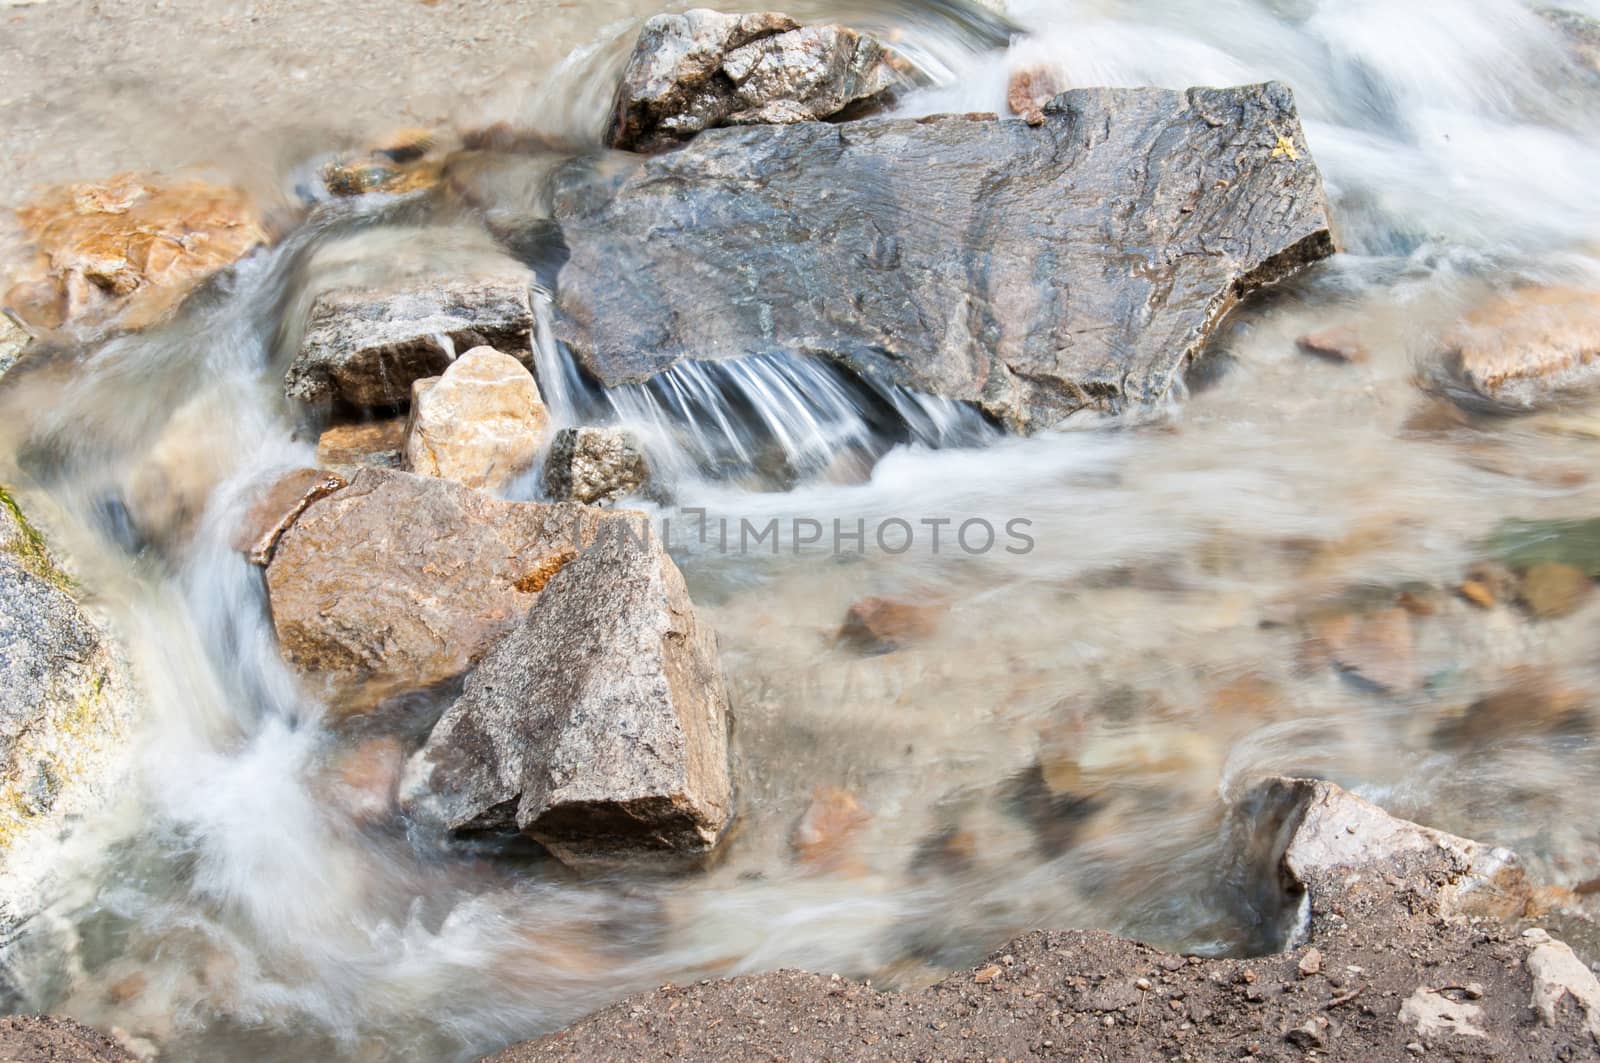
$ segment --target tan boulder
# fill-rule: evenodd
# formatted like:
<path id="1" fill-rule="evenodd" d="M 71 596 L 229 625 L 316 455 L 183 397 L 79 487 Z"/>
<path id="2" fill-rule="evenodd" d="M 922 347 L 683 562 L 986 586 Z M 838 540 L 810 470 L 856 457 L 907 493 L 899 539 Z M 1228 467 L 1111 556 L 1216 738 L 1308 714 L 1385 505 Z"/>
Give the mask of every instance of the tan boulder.
<path id="1" fill-rule="evenodd" d="M 816 790 L 806 811 L 796 825 L 790 839 L 792 848 L 799 862 L 814 870 L 825 871 L 863 871 L 860 860 L 853 851 L 853 844 L 860 831 L 872 820 L 872 815 L 852 792 L 836 787 L 827 787 Z"/>
<path id="2" fill-rule="evenodd" d="M 1455 397 L 1524 411 L 1600 391 L 1600 291 L 1568 288 L 1532 288 L 1488 300 L 1464 318 L 1446 338 L 1440 384 Z"/>
<path id="3" fill-rule="evenodd" d="M 17 216 L 34 257 L 10 278 L 14 282 L 4 298 L 5 307 L 34 329 L 49 330 L 65 325 L 141 328 L 164 317 L 204 280 L 269 240 L 263 216 L 243 191 L 192 179 L 173 179 L 130 173 L 95 182 L 83 182 L 52 188 L 18 209 Z"/>
<path id="4" fill-rule="evenodd" d="M 282 656 L 323 696 L 344 712 L 368 710 L 389 694 L 432 686 L 463 674 L 530 610 L 545 585 L 607 521 L 639 520 L 638 514 L 602 511 L 574 504 L 509 503 L 449 481 L 365 467 L 342 489 L 313 503 L 280 537 L 265 576 Z"/>
<path id="5" fill-rule="evenodd" d="M 418 380 L 413 384 L 411 414 L 407 425 L 404 449 L 406 468 L 419 474 L 453 480 L 471 487 L 498 492 L 533 464 L 548 435 L 550 419 L 531 372 L 515 358 L 482 345 L 467 352 L 452 363 L 441 376 Z"/>

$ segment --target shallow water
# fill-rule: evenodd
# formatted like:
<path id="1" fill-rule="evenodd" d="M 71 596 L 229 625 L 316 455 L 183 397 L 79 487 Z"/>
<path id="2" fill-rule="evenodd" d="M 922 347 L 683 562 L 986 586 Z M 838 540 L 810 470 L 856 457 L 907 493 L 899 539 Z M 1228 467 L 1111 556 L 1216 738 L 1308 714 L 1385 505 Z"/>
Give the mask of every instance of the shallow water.
<path id="1" fill-rule="evenodd" d="M 478 255 L 491 241 L 454 211 L 371 212 L 304 229 L 163 329 L 112 341 L 12 392 L 0 436 L 63 515 L 71 552 L 129 640 L 152 705 L 127 801 L 73 849 L 74 884 L 17 959 L 28 1004 L 121 1030 L 170 1059 L 470 1059 L 653 984 L 792 965 L 914 986 L 1037 926 L 1098 926 L 1185 950 L 1235 953 L 1269 946 L 1241 903 L 1236 841 L 1225 830 L 1228 803 L 1263 774 L 1314 773 L 1353 787 L 1396 813 L 1521 851 L 1540 880 L 1568 887 L 1600 875 L 1600 766 L 1591 735 L 1600 671 L 1600 600 L 1566 619 L 1535 624 L 1509 606 L 1480 611 L 1449 592 L 1505 519 L 1600 516 L 1600 415 L 1594 408 L 1432 425 L 1413 377 L 1464 306 L 1515 282 L 1600 280 L 1600 209 L 1592 195 L 1600 82 L 1519 2 L 1015 2 L 1009 17 L 1033 32 L 1003 51 L 987 47 L 983 15 L 942 5 L 795 7 L 802 16 L 837 14 L 900 40 L 941 82 L 904 101 L 904 113 L 1002 108 L 1007 71 L 1045 62 L 1070 85 L 1227 84 L 1278 77 L 1295 88 L 1346 253 L 1233 317 L 1171 405 L 1027 439 L 1003 439 L 969 411 L 799 363 L 687 369 L 649 389 L 591 394 L 548 343 L 539 352 L 540 385 L 562 420 L 617 416 L 646 433 L 675 490 L 674 522 L 780 522 L 782 548 L 723 552 L 717 533 L 675 540 L 695 600 L 718 632 L 732 696 L 739 819 L 715 866 L 699 874 L 576 878 L 534 853 L 441 851 L 394 820 L 369 823 L 336 780 L 342 757 L 384 728 L 415 738 L 416 719 L 340 722 L 302 694 L 277 657 L 258 575 L 229 545 L 251 491 L 274 470 L 314 461 L 315 434 L 281 399 L 282 354 L 308 277 Z M 1415 688 L 1388 694 L 1314 659 L 1302 617 L 1442 587 L 1409 625 Z M 579 140 L 597 128 L 619 54 L 637 24 L 597 19 L 538 90 L 504 103 L 506 116 Z M 132 554 L 116 500 L 166 432 L 210 486 L 190 546 Z M 947 609 L 934 634 L 888 655 L 861 656 L 834 638 L 849 604 L 870 593 L 937 601 Z M 816 793 L 849 792 L 867 817 L 830 861 L 801 862 L 789 838 Z M 1459 726 L 1467 707 L 1504 688 L 1572 690 L 1573 717 L 1546 731 L 1516 712 L 1476 729 Z M 1296 335 L 1354 323 L 1373 355 L 1365 365 L 1325 364 L 1295 350 Z M 492 181 L 488 214 L 525 219 L 538 213 L 531 171 Z M 967 550 L 953 536 L 975 518 L 1001 531 L 993 549 Z M 916 536 L 903 554 L 878 547 L 876 529 L 898 517 Z M 822 522 L 823 542 L 791 549 L 795 520 Z M 832 543 L 833 522 L 866 529 L 866 549 Z M 287 198 L 309 163 L 300 159 L 277 176 Z M 949 519 L 936 553 L 927 522 Z"/>

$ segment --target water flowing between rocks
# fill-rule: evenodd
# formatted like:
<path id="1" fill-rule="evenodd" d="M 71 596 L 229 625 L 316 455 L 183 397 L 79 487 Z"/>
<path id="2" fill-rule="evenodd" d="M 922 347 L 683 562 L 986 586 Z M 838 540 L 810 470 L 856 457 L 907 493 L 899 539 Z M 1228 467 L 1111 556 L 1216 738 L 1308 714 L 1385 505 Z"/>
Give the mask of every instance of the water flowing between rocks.
<path id="1" fill-rule="evenodd" d="M 1505 591 L 1484 604 L 1458 592 L 1476 565 L 1503 560 L 1507 522 L 1600 517 L 1600 411 L 1580 403 L 1514 417 L 1451 405 L 1417 386 L 1460 315 L 1498 288 L 1600 285 L 1600 77 L 1536 11 L 1514 0 L 1405 4 L 1303 0 L 1014 2 L 1004 19 L 954 0 L 919 4 L 790 4 L 795 17 L 841 21 L 895 44 L 929 79 L 893 105 L 899 117 L 1003 110 L 1011 73 L 1047 67 L 1064 87 L 1289 84 L 1324 179 L 1341 253 L 1234 311 L 1169 396 L 1147 408 L 1084 412 L 1030 437 L 1008 433 L 972 406 L 789 352 L 676 365 L 647 381 L 602 388 L 558 339 L 550 293 L 564 250 L 549 238 L 556 175 L 608 166 L 593 145 L 638 21 L 593 24 L 507 119 L 547 135 L 546 147 L 460 167 L 442 197 L 340 200 L 200 294 L 170 323 L 85 347 L 8 385 L 0 437 L 52 508 L 79 568 L 125 635 L 151 710 L 135 737 L 137 770 L 111 817 L 89 825 L 62 856 L 68 888 L 13 942 L 10 980 L 24 1004 L 120 1031 L 171 1059 L 467 1059 L 558 1027 L 635 989 L 785 966 L 863 976 L 884 987 L 921 986 L 1031 927 L 1097 927 L 1200 954 L 1242 955 L 1271 945 L 1241 902 L 1237 853 L 1223 827 L 1230 801 L 1267 774 L 1335 779 L 1398 814 L 1519 850 L 1541 880 L 1572 887 L 1600 878 L 1600 766 L 1592 740 L 1600 703 L 1599 598 L 1546 617 Z M 351 715 L 308 695 L 280 658 L 260 574 L 232 543 L 256 490 L 277 471 L 315 464 L 322 408 L 284 401 L 282 379 L 313 289 L 331 277 L 377 283 L 502 255 L 497 239 L 533 269 L 538 322 L 524 353 L 557 425 L 618 421 L 639 433 L 664 491 L 645 500 L 718 638 L 730 694 L 737 821 L 713 865 L 689 875 L 635 870 L 576 875 L 532 847 L 449 846 L 367 806 L 386 741 L 414 748 L 442 706 L 422 695 L 373 715 Z M 869 596 L 920 603 L 928 618 L 889 653 L 864 653 L 838 632 L 850 606 Z M 1336 327 L 1359 338 L 1354 358 L 1313 357 L 1295 341 Z M 779 543 L 724 549 L 724 536 L 777 521 Z M 273 175 L 292 203 L 319 159 Z M 825 838 L 811 848 L 792 841 L 807 811 Z M 508 498 L 540 497 L 537 469 L 512 483 Z M 136 485 L 177 468 L 187 482 Z"/>

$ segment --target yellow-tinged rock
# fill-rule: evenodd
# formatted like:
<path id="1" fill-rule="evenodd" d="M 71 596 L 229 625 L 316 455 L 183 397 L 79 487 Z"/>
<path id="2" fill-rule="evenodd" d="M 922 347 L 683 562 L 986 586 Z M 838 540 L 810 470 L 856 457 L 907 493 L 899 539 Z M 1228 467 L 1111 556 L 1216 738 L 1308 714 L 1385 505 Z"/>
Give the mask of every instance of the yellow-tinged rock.
<path id="1" fill-rule="evenodd" d="M 198 284 L 269 240 L 262 214 L 243 191 L 194 179 L 171 179 L 128 172 L 100 182 L 84 182 L 52 188 L 17 210 L 17 217 L 34 258 L 12 268 L 4 306 L 32 328 L 48 331 L 65 325 L 142 328 L 167 316 Z"/>

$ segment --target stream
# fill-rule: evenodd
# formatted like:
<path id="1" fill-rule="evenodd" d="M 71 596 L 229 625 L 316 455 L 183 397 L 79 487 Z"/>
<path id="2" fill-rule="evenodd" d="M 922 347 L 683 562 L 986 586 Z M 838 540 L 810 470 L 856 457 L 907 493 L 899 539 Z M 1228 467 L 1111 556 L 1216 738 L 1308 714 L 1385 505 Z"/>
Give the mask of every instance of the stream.
<path id="1" fill-rule="evenodd" d="M 550 136 L 550 151 L 475 185 L 476 207 L 354 202 L 321 212 L 165 325 L 78 351 L 70 371 L 31 375 L 2 400 L 0 454 L 24 468 L 61 516 L 68 552 L 127 642 L 151 709 L 136 738 L 136 780 L 106 821 L 85 825 L 65 854 L 71 886 L 14 950 L 24 1005 L 119 1031 L 160 1060 L 472 1060 L 654 985 L 787 967 L 839 973 L 893 989 L 927 985 L 1033 927 L 1096 927 L 1199 955 L 1243 955 L 1274 947 L 1251 914 L 1228 808 L 1255 780 L 1280 773 L 1328 777 L 1404 817 L 1519 851 L 1538 881 L 1572 888 L 1600 877 L 1600 766 L 1591 729 L 1600 700 L 1600 599 L 1558 621 L 1474 606 L 1453 592 L 1506 521 L 1600 517 L 1600 406 L 1507 417 L 1444 411 L 1413 379 L 1466 308 L 1509 283 L 1600 283 L 1600 81 L 1521 0 L 1013 0 L 1004 21 L 961 0 L 790 4 L 797 18 L 841 20 L 894 42 L 934 79 L 896 104 L 897 114 L 1003 111 L 1010 72 L 1046 65 L 1069 87 L 1235 85 L 1277 78 L 1291 86 L 1328 192 L 1341 254 L 1236 310 L 1168 403 L 1114 419 L 1087 412 L 1033 438 L 1008 437 L 970 408 L 794 358 L 682 364 L 650 384 L 600 390 L 541 328 L 535 374 L 557 423 L 617 421 L 639 432 L 671 497 L 641 507 L 675 528 L 671 546 L 702 616 L 716 630 L 732 702 L 736 825 L 706 870 L 575 875 L 532 847 L 443 846 L 362 805 L 360 751 L 377 738 L 419 742 L 438 704 L 355 718 L 307 697 L 278 654 L 261 575 L 232 545 L 254 491 L 277 472 L 316 463 L 317 426 L 282 397 L 287 333 L 317 262 L 373 278 L 489 246 L 480 218 L 515 227 L 537 219 L 544 173 L 596 145 L 621 62 L 651 4 L 602 5 L 528 90 L 485 105 Z M 1304 617 L 1399 593 L 1416 602 L 1403 689 L 1379 689 L 1312 659 Z M 205 506 L 182 550 L 150 550 L 128 530 L 117 496 L 163 446 L 206 485 Z M 865 656 L 836 637 L 851 603 L 871 595 L 939 604 L 934 630 L 890 653 Z M 812 801 L 843 803 L 853 823 L 838 852 L 806 860 L 790 839 Z M 1371 357 L 1350 365 L 1308 356 L 1295 338 L 1336 325 L 1356 328 Z M 1578 706 L 1559 727 L 1538 727 L 1536 709 L 1473 716 L 1468 708 L 1503 692 Z M 290 205 L 319 161 L 301 158 L 270 177 Z M 738 529 L 777 521 L 780 541 L 738 544 Z M 537 473 L 518 481 L 509 497 L 540 498 Z M 1600 17 L 1597 0 L 1565 2 Z"/>

